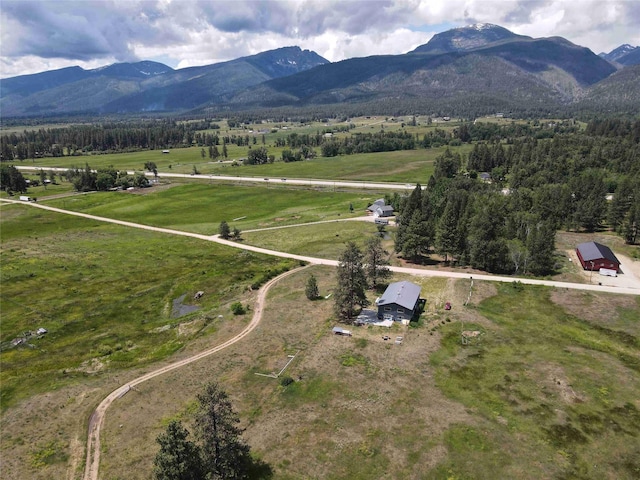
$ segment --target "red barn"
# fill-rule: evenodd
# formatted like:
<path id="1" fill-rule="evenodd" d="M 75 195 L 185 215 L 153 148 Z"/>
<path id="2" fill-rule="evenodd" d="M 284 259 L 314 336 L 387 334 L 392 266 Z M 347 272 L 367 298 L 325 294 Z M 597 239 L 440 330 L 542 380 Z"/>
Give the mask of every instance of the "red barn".
<path id="1" fill-rule="evenodd" d="M 601 268 L 615 270 L 619 272 L 620 267 L 620 263 L 610 248 L 596 242 L 588 242 L 579 244 L 576 250 L 577 255 L 582 265 L 583 269 L 599 271 Z"/>

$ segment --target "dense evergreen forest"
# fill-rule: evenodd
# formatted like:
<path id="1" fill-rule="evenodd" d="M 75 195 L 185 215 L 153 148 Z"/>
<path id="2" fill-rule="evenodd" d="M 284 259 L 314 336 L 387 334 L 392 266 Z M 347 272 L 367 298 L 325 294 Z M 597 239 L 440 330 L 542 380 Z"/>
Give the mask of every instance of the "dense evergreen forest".
<path id="1" fill-rule="evenodd" d="M 561 229 L 591 232 L 608 227 L 623 237 L 627 244 L 637 243 L 640 220 L 640 122 L 607 121 L 591 122 L 584 133 L 557 134 L 547 140 L 528 136 L 503 142 L 494 141 L 478 142 L 466 158 L 448 150 L 436 159 L 435 172 L 425 189 L 418 187 L 406 198 L 389 198 L 400 211 L 395 249 L 407 259 L 419 261 L 434 251 L 457 263 L 496 273 L 531 273 L 537 275 L 552 274 L 555 269 L 554 248 L 556 230 Z M 488 172 L 485 182 L 477 180 L 478 172 Z"/>

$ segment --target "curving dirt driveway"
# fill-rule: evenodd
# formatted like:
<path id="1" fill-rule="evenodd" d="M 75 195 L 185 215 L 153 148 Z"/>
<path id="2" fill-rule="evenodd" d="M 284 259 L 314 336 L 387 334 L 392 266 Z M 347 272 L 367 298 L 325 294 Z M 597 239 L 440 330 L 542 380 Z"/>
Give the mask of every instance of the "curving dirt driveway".
<path id="1" fill-rule="evenodd" d="M 106 412 L 113 402 L 123 396 L 133 387 L 153 378 L 201 359 L 217 352 L 241 340 L 254 330 L 261 320 L 267 292 L 279 280 L 308 267 L 299 267 L 282 274 L 272 279 L 260 288 L 254 307 L 254 314 L 251 321 L 244 330 L 234 337 L 222 343 L 190 357 L 157 369 L 133 380 L 111 392 L 98 406 L 91 415 L 88 428 L 87 455 L 84 476 L 84 480 L 97 480 L 98 476 L 101 450 L 100 445 L 100 433 L 104 420 Z"/>

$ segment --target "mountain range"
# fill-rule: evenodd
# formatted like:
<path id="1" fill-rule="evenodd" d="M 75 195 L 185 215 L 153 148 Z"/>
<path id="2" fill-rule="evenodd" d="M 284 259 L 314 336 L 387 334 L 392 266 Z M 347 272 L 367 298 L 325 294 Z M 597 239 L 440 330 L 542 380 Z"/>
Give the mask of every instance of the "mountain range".
<path id="1" fill-rule="evenodd" d="M 286 47 L 212 65 L 175 70 L 163 64 L 149 61 L 116 64 L 92 70 L 75 67 L 0 80 L 0 109 L 3 117 L 26 116 L 59 116 L 79 113 L 89 115 L 113 114 L 172 113 L 257 109 L 279 107 L 309 107 L 347 105 L 396 110 L 443 112 L 455 115 L 472 115 L 499 111 L 526 112 L 551 112 L 569 109 L 586 110 L 596 108 L 631 113 L 640 111 L 640 94 L 638 82 L 640 48 L 624 45 L 607 54 L 598 55 L 561 37 L 535 38 L 515 34 L 500 26 L 489 24 L 478 24 L 446 31 L 433 36 L 428 42 L 405 54 L 354 58 L 332 63 L 313 52 L 295 47 Z"/>
<path id="2" fill-rule="evenodd" d="M 634 47 L 628 44 L 624 44 L 608 53 L 600 53 L 599 56 L 611 62 L 624 66 L 636 65 L 640 64 L 640 47 Z"/>

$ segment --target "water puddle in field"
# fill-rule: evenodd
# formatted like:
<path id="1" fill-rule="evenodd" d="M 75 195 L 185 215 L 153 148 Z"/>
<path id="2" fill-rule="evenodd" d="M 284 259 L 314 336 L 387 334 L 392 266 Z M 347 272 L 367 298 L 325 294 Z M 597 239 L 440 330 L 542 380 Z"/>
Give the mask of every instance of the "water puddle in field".
<path id="1" fill-rule="evenodd" d="M 182 294 L 179 298 L 173 300 L 173 304 L 172 309 L 171 318 L 178 318 L 198 310 L 201 308 L 199 306 L 189 305 L 185 305 L 183 304 L 185 297 L 186 299 L 186 294 Z"/>

